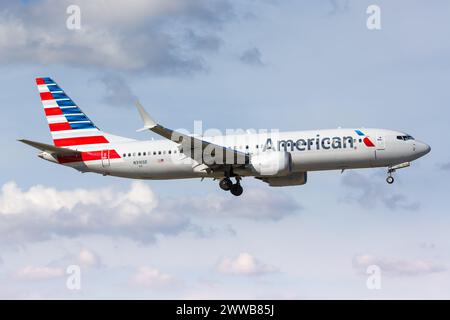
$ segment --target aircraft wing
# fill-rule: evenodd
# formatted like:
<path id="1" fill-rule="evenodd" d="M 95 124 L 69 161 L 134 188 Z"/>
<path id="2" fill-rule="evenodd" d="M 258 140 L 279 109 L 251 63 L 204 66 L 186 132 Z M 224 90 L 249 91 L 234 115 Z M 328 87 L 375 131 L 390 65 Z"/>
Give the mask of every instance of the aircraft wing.
<path id="1" fill-rule="evenodd" d="M 144 123 L 144 127 L 138 131 L 150 130 L 163 137 L 179 144 L 179 148 L 182 153 L 196 161 L 200 165 L 206 165 L 206 171 L 210 170 L 215 171 L 221 170 L 227 165 L 232 167 L 243 166 L 249 163 L 249 155 L 234 149 L 212 143 L 193 136 L 187 135 L 182 133 L 165 127 L 154 121 L 139 102 L 137 102 L 136 106 L 141 117 Z"/>
<path id="2" fill-rule="evenodd" d="M 51 154 L 64 156 L 68 156 L 81 155 L 81 152 L 78 151 L 65 148 L 62 148 L 47 144 L 33 141 L 24 139 L 17 140 L 23 143 L 24 143 L 42 151 L 47 152 Z"/>

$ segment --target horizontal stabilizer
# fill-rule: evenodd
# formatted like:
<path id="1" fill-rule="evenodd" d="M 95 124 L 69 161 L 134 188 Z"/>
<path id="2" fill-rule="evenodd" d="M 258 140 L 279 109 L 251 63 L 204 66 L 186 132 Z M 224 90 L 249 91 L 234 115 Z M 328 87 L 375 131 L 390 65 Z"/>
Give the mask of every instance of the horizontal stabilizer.
<path id="1" fill-rule="evenodd" d="M 80 154 L 82 153 L 78 151 L 65 148 L 56 147 L 52 145 L 47 144 L 33 141 L 24 139 L 17 140 L 23 143 L 24 143 L 42 151 L 47 152 L 52 154 L 63 155 L 71 156 L 73 155 Z"/>

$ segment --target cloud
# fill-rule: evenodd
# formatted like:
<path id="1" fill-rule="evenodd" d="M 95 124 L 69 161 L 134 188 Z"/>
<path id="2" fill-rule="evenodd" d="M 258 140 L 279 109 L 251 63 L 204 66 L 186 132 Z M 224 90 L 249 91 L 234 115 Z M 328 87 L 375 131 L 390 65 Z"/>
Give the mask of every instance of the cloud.
<path id="1" fill-rule="evenodd" d="M 329 4 L 330 4 L 332 8 L 330 12 L 331 16 L 340 12 L 344 12 L 348 11 L 349 7 L 349 1 L 347 0 L 329 0 Z"/>
<path id="2" fill-rule="evenodd" d="M 95 253 L 87 249 L 83 248 L 79 253 L 77 258 L 78 262 L 81 266 L 88 267 L 97 267 L 101 265 L 100 259 L 98 255 Z"/>
<path id="3" fill-rule="evenodd" d="M 295 199 L 281 191 L 268 188 L 246 188 L 244 194 L 238 198 L 233 198 L 230 202 L 230 195 L 223 192 L 203 195 L 203 197 L 181 197 L 174 201 L 167 201 L 161 202 L 161 208 L 167 211 L 180 211 L 189 212 L 200 216 L 215 217 L 233 217 L 249 219 L 257 221 L 275 221 L 296 213 L 303 209 L 301 205 L 297 203 Z"/>
<path id="4" fill-rule="evenodd" d="M 243 52 L 240 57 L 240 61 L 246 64 L 253 66 L 263 66 L 264 64 L 261 57 L 261 53 L 259 49 L 255 47 L 248 49 Z"/>
<path id="5" fill-rule="evenodd" d="M 102 235 L 112 237 L 123 237 L 142 243 L 154 242 L 156 234 L 174 235 L 187 231 L 194 231 L 203 236 L 213 232 L 224 232 L 220 229 L 207 230 L 192 223 L 190 217 L 194 216 L 211 218 L 232 217 L 262 221 L 275 221 L 296 213 L 303 208 L 293 198 L 277 190 L 259 189 L 247 189 L 242 197 L 230 199 L 231 195 L 220 191 L 202 196 L 179 197 L 175 198 L 167 197 L 161 200 L 145 182 L 134 181 L 126 192 L 111 187 L 84 189 L 59 190 L 41 185 L 32 186 L 27 190 L 23 190 L 14 182 L 7 182 L 0 189 L 0 239 L 2 243 L 22 243 L 49 240 L 55 237 L 75 237 L 83 235 Z M 225 228 L 227 235 L 230 230 Z"/>
<path id="6" fill-rule="evenodd" d="M 380 268 L 382 273 L 391 276 L 416 276 L 429 274 L 443 272 L 447 270 L 446 266 L 423 260 L 406 260 L 395 258 L 378 257 L 368 254 L 362 254 L 360 255 L 356 255 L 353 260 L 353 267 L 364 273 L 365 273 L 367 267 L 371 265 L 376 265 Z"/>
<path id="7" fill-rule="evenodd" d="M 447 171 L 450 170 L 450 162 L 446 163 L 444 163 L 439 165 L 440 169 L 443 170 Z"/>
<path id="8" fill-rule="evenodd" d="M 427 242 L 421 242 L 419 245 L 420 248 L 426 250 L 433 250 L 437 248 L 435 247 L 437 247 L 435 243 Z"/>
<path id="9" fill-rule="evenodd" d="M 127 107 L 133 106 L 138 99 L 130 87 L 127 82 L 122 76 L 113 74 L 107 74 L 99 79 L 105 87 L 106 91 L 103 101 L 110 106 Z"/>
<path id="10" fill-rule="evenodd" d="M 73 1 L 40 0 L 26 3 L 7 3 L 0 10 L 0 59 L 5 61 L 28 64 L 60 64 L 86 68 L 106 68 L 110 70 L 130 72 L 143 72 L 155 74 L 187 74 L 205 69 L 204 57 L 194 50 L 186 50 L 184 39 L 180 34 L 179 29 L 185 29 L 188 24 L 190 29 L 201 30 L 208 29 L 212 33 L 219 33 L 222 25 L 231 21 L 234 15 L 233 8 L 227 0 L 210 1 L 180 0 L 169 1 L 161 0 L 150 1 L 136 0 L 130 3 L 117 0 L 107 1 L 96 1 L 80 0 L 76 2 L 81 12 L 81 30 L 69 30 L 65 24 L 69 16 L 66 12 L 67 7 L 73 4 Z"/>
<path id="11" fill-rule="evenodd" d="M 64 276 L 65 274 L 64 270 L 61 268 L 46 267 L 32 266 L 27 266 L 18 270 L 15 274 L 15 278 L 21 280 L 33 281 L 42 280 L 46 280 L 50 279 L 57 278 Z"/>
<path id="12" fill-rule="evenodd" d="M 0 197 L 0 238 L 4 242 L 19 242 L 48 240 L 56 236 L 74 237 L 85 234 L 93 234 L 117 237 L 125 237 L 144 243 L 153 241 L 156 234 L 175 234 L 185 229 L 189 224 L 188 219 L 175 212 L 171 213 L 156 210 L 158 203 L 156 196 L 146 184 L 137 181 L 132 183 L 129 191 L 119 191 L 112 188 L 60 190 L 40 185 L 32 186 L 29 190 L 23 191 L 13 181 L 2 185 Z"/>
<path id="13" fill-rule="evenodd" d="M 380 204 L 392 210 L 418 210 L 421 204 L 417 201 L 411 201 L 406 195 L 389 191 L 384 185 L 380 186 L 381 181 L 377 178 L 367 176 L 353 171 L 350 171 L 342 176 L 341 183 L 346 187 L 357 191 L 345 197 L 346 201 L 356 202 L 362 207 L 369 209 L 373 208 Z"/>
<path id="14" fill-rule="evenodd" d="M 255 257 L 248 253 L 240 253 L 236 258 L 225 257 L 218 263 L 217 267 L 217 271 L 224 274 L 236 275 L 253 276 L 262 275 L 270 273 L 277 272 L 277 268 L 263 263 L 256 259 Z"/>
<path id="15" fill-rule="evenodd" d="M 187 30 L 185 40 L 188 45 L 194 49 L 202 51 L 213 52 L 217 52 L 220 48 L 224 40 L 215 35 L 207 34 L 201 34 L 190 29 Z"/>
<path id="16" fill-rule="evenodd" d="M 177 280 L 171 275 L 163 273 L 159 270 L 148 266 L 145 266 L 138 268 L 135 274 L 131 277 L 130 282 L 133 286 L 136 286 L 144 288 L 148 288 L 159 289 L 173 286 L 177 284 Z"/>

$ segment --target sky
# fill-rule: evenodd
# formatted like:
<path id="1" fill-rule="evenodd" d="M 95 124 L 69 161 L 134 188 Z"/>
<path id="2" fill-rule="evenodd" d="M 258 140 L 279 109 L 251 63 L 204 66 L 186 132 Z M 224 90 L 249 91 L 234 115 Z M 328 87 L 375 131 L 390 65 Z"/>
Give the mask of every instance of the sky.
<path id="1" fill-rule="evenodd" d="M 450 219 L 447 202 L 450 174 L 450 150 L 445 146 L 448 139 L 450 60 L 450 3 L 446 1 L 374 1 L 328 0 L 312 1 L 156 0 L 150 1 L 26 0 L 16 2 L 0 0 L 0 104 L 2 108 L 0 174 L 0 298 L 7 299 L 199 299 L 450 299 Z M 132 104 L 138 99 L 159 122 L 171 128 L 193 130 L 195 121 L 202 121 L 204 129 L 259 129 L 302 130 L 347 127 L 374 127 L 401 130 L 432 146 L 431 153 L 396 173 L 394 185 L 385 184 L 386 169 L 310 172 L 306 186 L 273 188 L 253 178 L 243 179 L 244 193 L 239 199 L 218 189 L 217 181 L 193 179 L 166 181 L 137 181 L 79 172 L 38 159 L 36 151 L 16 140 L 26 138 L 47 143 L 51 141 L 34 79 L 41 76 L 51 76 L 100 128 L 110 133 L 143 140 L 157 137 L 147 132 L 135 132 L 143 125 Z M 368 6 L 379 6 L 381 30 L 367 29 Z M 77 5 L 81 12 L 79 30 L 67 27 L 69 5 Z M 366 272 L 374 265 L 378 268 L 376 288 L 367 283 L 374 279 Z M 77 286 L 67 285 L 73 279 L 70 266 L 78 268 Z"/>

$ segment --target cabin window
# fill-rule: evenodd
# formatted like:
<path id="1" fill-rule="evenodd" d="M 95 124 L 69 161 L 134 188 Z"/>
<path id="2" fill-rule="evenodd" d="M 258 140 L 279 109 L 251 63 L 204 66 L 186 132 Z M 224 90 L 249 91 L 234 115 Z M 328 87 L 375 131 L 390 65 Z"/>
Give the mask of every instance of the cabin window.
<path id="1" fill-rule="evenodd" d="M 128 157 L 131 157 L 131 153 L 128 153 Z"/>
<path id="2" fill-rule="evenodd" d="M 133 156 L 136 156 L 136 153 L 134 151 Z"/>
<path id="3" fill-rule="evenodd" d="M 256 145 L 257 150 L 259 147 L 259 145 Z"/>
<path id="4" fill-rule="evenodd" d="M 362 143 L 362 139 L 359 139 L 359 143 Z"/>
<path id="5" fill-rule="evenodd" d="M 141 156 L 141 153 L 139 151 L 138 156 Z"/>
<path id="6" fill-rule="evenodd" d="M 123 154 L 123 157 L 126 157 L 126 154 Z"/>
<path id="7" fill-rule="evenodd" d="M 143 156 L 146 156 L 146 152 L 143 152 Z"/>
<path id="8" fill-rule="evenodd" d="M 161 155 L 161 151 L 158 151 L 158 155 Z"/>
<path id="9" fill-rule="evenodd" d="M 246 149 L 249 149 L 249 147 L 250 146 L 246 145 Z"/>
<path id="10" fill-rule="evenodd" d="M 154 150 L 153 155 L 156 155 L 156 151 L 155 152 Z"/>
<path id="11" fill-rule="evenodd" d="M 168 153 L 171 154 L 171 150 L 169 150 Z"/>

